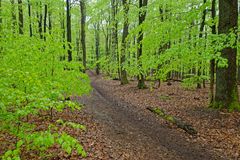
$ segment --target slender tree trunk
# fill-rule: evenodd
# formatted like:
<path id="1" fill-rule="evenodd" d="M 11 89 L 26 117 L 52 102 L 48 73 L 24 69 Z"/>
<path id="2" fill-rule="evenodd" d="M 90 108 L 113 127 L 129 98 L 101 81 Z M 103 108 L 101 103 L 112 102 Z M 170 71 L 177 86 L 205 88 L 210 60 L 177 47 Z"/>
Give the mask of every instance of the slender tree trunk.
<path id="1" fill-rule="evenodd" d="M 210 105 L 213 105 L 214 99 L 214 91 L 215 75 L 214 77 L 215 71 L 215 61 L 213 58 L 210 62 Z M 212 3 L 211 16 L 214 21 L 216 17 L 216 0 L 212 0 Z M 214 22 L 214 25 L 212 27 L 212 34 L 216 34 L 217 32 L 216 24 Z"/>
<path id="2" fill-rule="evenodd" d="M 100 73 L 100 67 L 98 61 L 99 61 L 100 53 L 99 45 L 100 43 L 100 26 L 99 21 L 95 26 L 95 45 L 96 49 L 95 47 L 96 55 L 96 62 L 97 60 L 96 69 L 96 74 L 99 75 Z"/>
<path id="3" fill-rule="evenodd" d="M 116 18 L 117 10 L 117 4 L 116 0 L 111 0 L 111 9 L 112 21 L 111 19 L 112 25 L 112 53 L 113 59 L 117 61 L 118 62 L 119 62 L 118 51 L 118 36 L 117 29 L 118 23 Z M 118 75 L 119 73 L 119 67 L 118 68 Z M 117 64 L 119 65 L 119 63 Z"/>
<path id="4" fill-rule="evenodd" d="M 64 14 L 59 15 L 62 17 L 61 22 L 62 38 L 63 48 L 66 49 L 65 43 L 66 37 L 66 33 L 65 22 L 65 18 Z"/>
<path id="5" fill-rule="evenodd" d="M 83 61 L 84 71 L 87 67 L 86 62 L 86 39 L 85 41 L 86 37 L 86 30 L 85 32 L 86 24 L 86 6 L 85 2 L 86 4 L 85 0 L 81 0 L 80 2 L 81 14 L 81 41 L 82 49 L 83 57 Z"/>
<path id="6" fill-rule="evenodd" d="M 23 29 L 24 25 L 23 13 L 22 4 L 22 0 L 18 0 L 18 7 L 19 19 L 19 23 L 18 21 L 19 25 L 19 34 L 23 34 L 24 33 Z"/>
<path id="7" fill-rule="evenodd" d="M 226 108 L 230 110 L 237 109 L 239 109 L 238 91 L 237 86 L 237 66 L 236 62 L 237 58 L 237 48 L 235 47 L 227 47 L 222 50 L 222 57 L 227 59 L 228 61 L 228 66 L 224 68 L 218 67 L 217 65 L 216 74 L 216 87 L 215 102 L 214 106 L 218 108 Z M 236 46 L 237 42 L 237 38 L 238 16 L 238 0 L 219 0 L 219 24 L 218 31 L 219 29 L 219 34 L 228 34 L 232 32 L 236 34 L 235 43 Z"/>
<path id="8" fill-rule="evenodd" d="M 72 48 L 71 44 L 72 40 L 71 29 L 71 20 L 70 5 L 70 0 L 68 0 L 66 1 L 67 11 L 67 16 L 66 14 L 67 18 L 67 34 L 68 50 L 68 60 L 69 62 L 72 61 Z"/>
<path id="9" fill-rule="evenodd" d="M 121 69 L 120 67 L 121 71 L 121 84 L 123 85 L 128 83 L 127 75 L 127 71 L 126 70 L 123 66 L 126 60 L 126 56 L 127 44 L 126 39 L 129 33 L 129 24 L 128 20 L 129 4 L 128 5 L 127 0 L 122 0 L 123 4 L 124 12 L 124 22 L 122 38 L 122 43 L 121 54 L 120 63 Z"/>
<path id="10" fill-rule="evenodd" d="M 43 19 L 42 10 L 42 5 L 41 0 L 39 4 L 39 9 L 37 13 L 38 23 L 38 30 L 40 37 L 40 39 L 43 39 L 43 35 L 42 31 L 43 33 L 42 23 Z M 38 6 L 38 3 L 37 4 Z"/>
<path id="11" fill-rule="evenodd" d="M 109 30 L 108 34 L 109 32 L 108 41 L 108 53 L 107 54 L 109 57 L 110 53 L 112 53 L 112 38 L 111 34 L 112 36 L 111 30 L 112 32 L 110 25 L 111 27 L 111 21 L 112 17 L 111 19 L 111 13 L 109 13 L 108 22 L 108 27 L 109 25 L 108 32 Z"/>
<path id="12" fill-rule="evenodd" d="M 140 59 L 142 55 L 143 45 L 142 46 L 143 34 L 143 30 L 141 27 L 141 31 L 140 29 L 137 40 L 138 47 L 137 51 L 138 55 L 137 53 L 138 64 L 141 69 L 142 67 L 142 63 Z M 140 75 L 138 77 L 138 87 L 139 89 L 143 89 L 146 88 L 145 82 L 145 78 L 142 72 L 140 72 Z M 140 10 L 139 15 L 139 26 L 143 25 L 142 24 L 145 20 L 146 15 L 146 11 L 144 10 Z M 142 8 L 147 6 L 148 0 L 139 0 L 139 9 L 143 9 Z"/>
<path id="13" fill-rule="evenodd" d="M 31 9 L 31 5 L 29 0 L 28 1 L 28 9 L 29 23 L 29 34 L 31 38 L 33 36 L 32 23 Z"/>
<path id="14" fill-rule="evenodd" d="M 47 19 L 48 11 L 48 7 L 46 3 L 44 6 L 44 41 L 46 41 L 46 37 L 47 27 Z"/>
<path id="15" fill-rule="evenodd" d="M 49 27 L 49 33 L 51 36 L 52 32 L 52 18 L 51 20 L 52 15 L 50 11 L 48 13 L 48 19 L 49 25 L 48 23 Z"/>
<path id="16" fill-rule="evenodd" d="M 205 23 L 207 10 L 205 8 L 202 15 L 202 22 L 201 20 L 200 30 L 199 37 L 200 39 L 203 38 L 203 34 Z M 197 73 L 200 78 L 201 75 L 201 67 L 202 63 L 199 63 L 198 69 L 198 73 Z M 197 88 L 200 89 L 201 88 L 201 84 L 199 81 L 197 84 Z M 203 5 L 205 5 L 207 0 L 203 0 Z"/>

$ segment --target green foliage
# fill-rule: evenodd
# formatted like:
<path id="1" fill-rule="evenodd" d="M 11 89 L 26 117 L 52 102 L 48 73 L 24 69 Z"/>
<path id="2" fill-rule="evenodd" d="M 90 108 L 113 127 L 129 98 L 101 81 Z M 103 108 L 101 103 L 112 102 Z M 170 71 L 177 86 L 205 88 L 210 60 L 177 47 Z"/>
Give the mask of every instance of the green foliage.
<path id="1" fill-rule="evenodd" d="M 56 121 L 59 125 L 67 126 L 71 127 L 75 129 L 80 129 L 85 131 L 86 130 L 86 126 L 72 122 L 65 122 L 61 119 L 60 119 Z"/>
<path id="2" fill-rule="evenodd" d="M 0 34 L 0 65 L 0 130 L 14 136 L 18 141 L 15 149 L 7 151 L 2 155 L 2 159 L 20 159 L 22 148 L 39 151 L 41 152 L 40 157 L 48 149 L 57 143 L 62 139 L 65 143 L 70 145 L 67 147 L 62 147 L 68 154 L 72 154 L 68 151 L 76 149 L 81 156 L 86 156 L 86 154 L 77 140 L 66 134 L 54 133 L 54 130 L 36 131 L 36 126 L 28 121 L 28 117 L 37 117 L 41 116 L 42 111 L 51 113 L 52 110 L 61 111 L 66 108 L 74 110 L 80 110 L 82 106 L 77 103 L 66 99 L 73 96 L 80 96 L 84 94 L 88 94 L 91 90 L 90 81 L 87 75 L 80 71 L 84 69 L 79 61 L 75 51 L 73 51 L 74 60 L 70 63 L 65 60 L 60 60 L 63 55 L 67 55 L 66 48 L 63 47 L 62 32 L 60 22 L 58 21 L 59 15 L 64 12 L 64 3 L 55 3 L 63 1 L 41 1 L 50 5 L 49 10 L 52 15 L 52 22 L 54 25 L 52 31 L 45 34 L 46 40 L 39 38 L 38 27 L 33 25 L 33 36 L 29 37 L 27 28 L 25 26 L 23 35 L 19 35 L 17 26 L 12 26 L 12 22 L 11 2 L 3 1 L 2 11 L 3 15 L 0 15 L 3 19 L 3 23 L 0 24 L 3 29 Z M 81 129 L 86 130 L 85 126 L 69 122 L 67 125 L 75 129 Z M 30 1 L 32 5 L 32 9 L 36 11 L 38 6 L 36 1 Z M 38 20 L 37 17 L 32 17 L 32 24 L 37 24 Z M 28 26 L 29 22 L 26 14 L 26 20 L 24 25 Z M 27 3 L 23 2 L 24 10 Z M 17 10 L 13 13 L 17 15 Z M 69 140 L 71 142 L 65 142 Z"/>
<path id="3" fill-rule="evenodd" d="M 207 80 L 210 78 L 207 76 L 203 76 L 205 75 L 200 76 L 192 75 L 185 75 L 189 77 L 190 78 L 187 78 L 183 79 L 183 81 L 182 86 L 187 89 L 195 89 L 197 84 L 200 83 L 200 84 L 204 81 L 202 80 Z"/>
<path id="4" fill-rule="evenodd" d="M 71 154 L 71 152 L 75 149 L 79 155 L 83 156 L 81 157 L 86 157 L 87 155 L 83 148 L 78 142 L 76 139 L 65 133 L 64 133 L 57 139 L 57 143 L 62 146 L 60 147 L 66 152 L 69 154 Z"/>

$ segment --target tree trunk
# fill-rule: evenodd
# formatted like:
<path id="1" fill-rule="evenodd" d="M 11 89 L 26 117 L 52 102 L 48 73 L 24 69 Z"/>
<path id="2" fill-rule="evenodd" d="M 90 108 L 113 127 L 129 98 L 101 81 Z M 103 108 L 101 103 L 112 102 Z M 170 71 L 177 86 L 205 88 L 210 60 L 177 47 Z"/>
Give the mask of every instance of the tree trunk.
<path id="1" fill-rule="evenodd" d="M 85 32 L 86 24 L 86 6 L 85 2 L 86 4 L 85 0 L 81 0 L 80 2 L 81 14 L 81 41 L 82 49 L 83 57 L 83 61 L 84 71 L 87 67 L 86 62 L 86 39 L 85 41 L 86 37 L 86 30 Z"/>
<path id="2" fill-rule="evenodd" d="M 126 56 L 126 50 L 127 46 L 126 43 L 126 39 L 129 33 L 128 29 L 129 29 L 128 15 L 129 9 L 129 3 L 128 5 L 127 0 L 123 0 L 124 14 L 124 22 L 122 38 L 122 46 L 121 53 L 120 64 L 121 68 L 120 66 L 121 72 L 121 84 L 123 85 L 128 83 L 127 74 L 127 73 L 126 69 L 123 68 L 124 62 L 125 64 Z"/>
<path id="3" fill-rule="evenodd" d="M 213 58 L 210 62 L 210 105 L 213 105 L 214 99 L 214 90 L 215 76 L 214 78 L 215 70 L 215 61 Z M 212 3 L 211 16 L 214 21 L 216 17 L 216 0 L 212 0 Z M 216 34 L 217 32 L 216 24 L 214 22 L 214 25 L 212 27 L 212 34 Z"/>
<path id="4" fill-rule="evenodd" d="M 68 0 L 66 1 L 67 11 L 67 16 L 66 14 L 67 18 L 67 34 L 68 50 L 68 60 L 69 62 L 72 61 L 72 48 L 71 44 L 72 40 L 71 29 L 71 20 L 70 5 L 70 0 Z"/>
<path id="5" fill-rule="evenodd" d="M 236 63 L 237 55 L 237 48 L 235 47 L 226 47 L 221 51 L 222 55 L 222 57 L 227 59 L 228 61 L 228 66 L 224 68 L 218 67 L 217 65 L 216 76 L 216 87 L 215 102 L 214 106 L 218 108 L 226 108 L 230 110 L 239 109 L 238 93 L 237 86 L 237 67 Z M 219 0 L 219 24 L 218 31 L 219 29 L 219 34 L 228 34 L 233 31 L 236 35 L 235 42 L 235 46 L 237 43 L 237 38 L 238 16 L 238 0 Z"/>
<path id="6" fill-rule="evenodd" d="M 43 39 L 43 35 L 42 32 L 43 32 L 42 29 L 43 31 L 42 26 L 42 22 L 43 18 L 42 13 L 42 4 L 40 1 L 39 8 L 39 9 L 37 13 L 38 23 L 38 30 L 40 37 L 40 39 Z"/>
<path id="7" fill-rule="evenodd" d="M 97 60 L 96 69 L 96 74 L 99 75 L 100 73 L 100 68 L 99 64 L 98 60 L 99 62 L 100 52 L 99 46 L 100 42 L 100 26 L 99 21 L 95 26 L 95 45 L 96 49 L 95 47 L 96 55 L 96 62 Z"/>
<path id="8" fill-rule="evenodd" d="M 29 0 L 28 1 L 28 9 L 29 23 L 29 34 L 31 38 L 33 36 L 32 23 L 31 9 L 31 5 Z"/>
<path id="9" fill-rule="evenodd" d="M 197 132 L 193 127 L 193 126 L 173 116 L 165 113 L 166 112 L 159 108 L 152 108 L 148 107 L 147 109 L 152 112 L 163 118 L 165 120 L 172 123 L 178 127 L 178 128 L 182 129 L 188 133 L 188 134 L 192 135 L 196 135 L 197 133 Z"/>
<path id="10" fill-rule="evenodd" d="M 47 27 L 47 19 L 48 11 L 48 7 L 46 3 L 44 6 L 44 41 L 46 41 L 46 37 Z"/>
<path id="11" fill-rule="evenodd" d="M 117 34 L 118 23 L 116 18 L 117 10 L 117 1 L 115 0 L 111 0 L 111 9 L 112 15 L 111 13 L 112 17 L 111 21 L 112 23 L 112 51 L 111 49 L 112 53 L 112 54 L 114 61 L 116 60 L 118 64 L 119 60 L 118 53 L 118 32 Z M 119 66 L 118 69 L 118 74 L 120 74 L 119 70 Z M 114 78 L 116 78 L 115 76 Z"/>
<path id="12" fill-rule="evenodd" d="M 18 21 L 19 25 L 19 34 L 23 34 L 24 33 L 23 29 L 24 25 L 23 13 L 22 4 L 22 0 L 18 0 L 18 7 L 19 19 L 19 23 Z"/>
<path id="13" fill-rule="evenodd" d="M 51 36 L 52 32 L 52 21 L 51 17 L 52 15 L 50 11 L 49 10 L 48 15 L 49 29 L 49 33 Z"/>
<path id="14" fill-rule="evenodd" d="M 141 31 L 140 29 L 138 36 L 137 41 L 138 46 L 137 53 L 138 64 L 141 69 L 142 67 L 142 63 L 140 59 L 142 55 L 142 51 L 143 47 L 142 43 L 143 37 L 143 30 L 141 27 Z M 147 6 L 148 0 L 139 0 L 139 10 L 140 8 L 139 15 L 139 25 L 140 27 L 145 20 L 146 16 L 146 12 L 144 9 L 143 11 L 141 10 L 142 8 Z M 138 77 L 138 87 L 139 89 L 143 89 L 146 88 L 145 82 L 145 78 L 142 72 L 140 72 L 140 75 Z"/>
<path id="15" fill-rule="evenodd" d="M 205 8 L 202 15 L 202 21 L 201 22 L 200 29 L 199 38 L 201 39 L 203 36 L 203 34 L 205 23 L 207 11 Z M 197 73 L 200 78 L 201 75 L 201 67 L 202 63 L 199 63 L 198 69 L 198 73 Z M 201 84 L 199 81 L 197 84 L 197 88 L 200 89 L 201 88 Z M 205 5 L 207 0 L 203 0 L 203 5 Z"/>

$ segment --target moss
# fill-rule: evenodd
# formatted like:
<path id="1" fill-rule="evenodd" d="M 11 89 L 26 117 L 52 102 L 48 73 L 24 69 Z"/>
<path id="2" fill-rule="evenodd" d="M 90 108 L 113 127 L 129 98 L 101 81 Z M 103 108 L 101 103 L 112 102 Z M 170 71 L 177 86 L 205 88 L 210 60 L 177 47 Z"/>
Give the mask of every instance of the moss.
<path id="1" fill-rule="evenodd" d="M 240 104 L 238 98 L 238 92 L 235 90 L 233 90 L 232 97 L 230 101 L 225 103 L 221 102 L 223 101 L 216 102 L 215 100 L 212 104 L 211 102 L 209 106 L 210 108 L 221 109 L 219 110 L 224 109 L 229 109 L 227 110 L 231 112 L 237 110 L 235 111 L 240 111 Z"/>
<path id="2" fill-rule="evenodd" d="M 238 98 L 238 93 L 237 89 L 234 89 L 232 95 L 232 101 L 229 105 L 229 109 L 228 107 L 229 111 L 231 111 L 231 112 L 235 110 L 240 111 L 240 106 Z"/>

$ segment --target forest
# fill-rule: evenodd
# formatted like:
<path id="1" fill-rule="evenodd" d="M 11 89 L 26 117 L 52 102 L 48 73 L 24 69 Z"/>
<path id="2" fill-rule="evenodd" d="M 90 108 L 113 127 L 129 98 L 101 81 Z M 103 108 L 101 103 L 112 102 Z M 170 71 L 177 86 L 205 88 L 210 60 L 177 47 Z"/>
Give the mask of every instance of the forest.
<path id="1" fill-rule="evenodd" d="M 77 160 L 81 159 L 98 160 L 161 160 L 193 160 L 197 159 L 201 160 L 240 159 L 240 113 L 239 92 L 240 76 L 239 27 L 240 1 L 236 0 L 86 0 L 0 0 L 0 158 L 4 160 Z"/>

